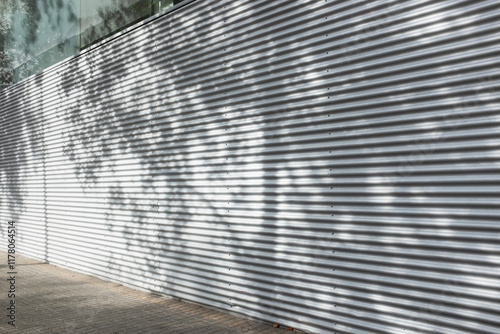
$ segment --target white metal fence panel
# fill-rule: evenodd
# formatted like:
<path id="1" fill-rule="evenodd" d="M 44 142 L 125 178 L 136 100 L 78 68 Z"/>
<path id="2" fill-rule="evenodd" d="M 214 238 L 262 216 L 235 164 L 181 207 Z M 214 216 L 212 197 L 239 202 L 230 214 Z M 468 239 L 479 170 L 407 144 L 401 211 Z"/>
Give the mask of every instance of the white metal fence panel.
<path id="1" fill-rule="evenodd" d="M 114 281 L 316 333 L 500 333 L 500 209 L 499 205 L 500 161 L 499 73 L 500 9 L 497 1 L 208 1 L 198 0 L 98 45 L 84 53 L 0 92 L 1 248 L 6 248 L 6 221 L 15 220 L 18 226 L 18 250 L 26 255 Z"/>

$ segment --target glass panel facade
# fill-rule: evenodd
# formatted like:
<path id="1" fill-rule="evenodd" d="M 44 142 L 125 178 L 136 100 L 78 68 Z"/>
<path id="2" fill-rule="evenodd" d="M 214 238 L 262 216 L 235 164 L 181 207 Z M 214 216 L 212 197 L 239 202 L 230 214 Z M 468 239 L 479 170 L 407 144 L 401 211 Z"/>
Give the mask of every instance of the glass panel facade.
<path id="1" fill-rule="evenodd" d="M 1 0 L 0 5 L 0 89 L 38 72 L 123 29 L 139 21 L 181 2 L 183 0 Z"/>
<path id="2" fill-rule="evenodd" d="M 85 47 L 92 44 L 101 39 L 129 25 L 148 17 L 152 14 L 152 4 L 150 0 L 86 0 L 81 6 L 81 21 L 80 30 L 81 46 Z"/>
<path id="3" fill-rule="evenodd" d="M 78 0 L 54 1 L 34 0 L 32 1 L 19 1 L 12 12 L 12 18 L 7 46 L 10 52 L 12 70 L 12 80 L 16 82 L 30 75 L 38 72 L 79 51 L 78 34 Z"/>

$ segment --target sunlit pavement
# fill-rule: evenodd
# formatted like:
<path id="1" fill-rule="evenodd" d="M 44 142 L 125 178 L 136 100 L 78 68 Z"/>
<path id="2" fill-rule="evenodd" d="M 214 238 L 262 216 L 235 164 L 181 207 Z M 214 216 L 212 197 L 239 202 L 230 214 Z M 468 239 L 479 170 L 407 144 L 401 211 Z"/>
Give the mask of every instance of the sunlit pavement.
<path id="1" fill-rule="evenodd" d="M 75 272 L 16 255 L 15 300 L 15 327 L 8 324 L 9 300 L 8 294 L 10 287 L 6 252 L 0 252 L 1 263 L 0 272 L 1 318 L 0 333 L 118 333 L 122 334 L 135 333 L 277 333 L 295 333 L 282 328 L 273 328 L 271 324 L 267 324 L 238 317 L 196 305 L 136 290 Z"/>

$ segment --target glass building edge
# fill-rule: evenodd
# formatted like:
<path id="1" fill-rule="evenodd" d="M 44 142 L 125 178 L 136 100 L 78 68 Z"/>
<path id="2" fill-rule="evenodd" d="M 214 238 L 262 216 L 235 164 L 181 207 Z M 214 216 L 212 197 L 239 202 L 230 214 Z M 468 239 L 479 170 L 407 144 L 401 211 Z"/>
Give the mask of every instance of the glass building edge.
<path id="1" fill-rule="evenodd" d="M 11 73 L 11 80 L 8 82 L 2 79 L 0 82 L 0 91 L 43 71 L 49 70 L 93 49 L 98 46 L 104 44 L 154 20 L 196 0 L 132 0 L 128 3 L 137 4 L 142 3 L 142 8 L 143 12 L 131 22 L 126 22 L 107 33 L 82 46 L 82 33 L 81 0 L 78 0 L 78 5 L 77 18 L 75 25 L 78 33 L 45 51 L 41 53 L 33 55 L 26 55 L 27 60 L 17 66 L 5 69 Z M 147 8 L 147 13 L 143 10 Z"/>
<path id="2" fill-rule="evenodd" d="M 129 33 L 132 31 L 150 23 L 150 22 L 154 21 L 163 16 L 168 15 L 172 12 L 178 10 L 178 9 L 198 0 L 179 0 L 175 5 L 165 9 L 133 24 L 129 25 L 118 31 L 105 37 L 94 43 L 87 46 L 80 51 L 78 55 L 80 55 L 90 51 L 101 46 L 102 45 L 119 38 L 124 35 Z"/>

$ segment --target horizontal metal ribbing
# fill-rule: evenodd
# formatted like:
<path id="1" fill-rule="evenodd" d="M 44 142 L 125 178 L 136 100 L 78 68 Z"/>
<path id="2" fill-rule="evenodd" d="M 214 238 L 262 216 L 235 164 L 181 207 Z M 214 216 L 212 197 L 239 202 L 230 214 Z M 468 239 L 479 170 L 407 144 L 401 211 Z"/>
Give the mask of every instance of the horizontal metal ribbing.
<path id="1" fill-rule="evenodd" d="M 197 1 L 111 39 L 0 92 L 0 219 L 18 221 L 18 250 L 29 256 L 145 290 L 163 293 L 271 322 L 317 333 L 498 333 L 500 320 L 495 313 L 499 305 L 499 164 L 499 61 L 497 49 L 500 11 L 496 1 L 247 1 Z M 5 247 L 6 229 L 0 228 L 0 247 Z"/>

